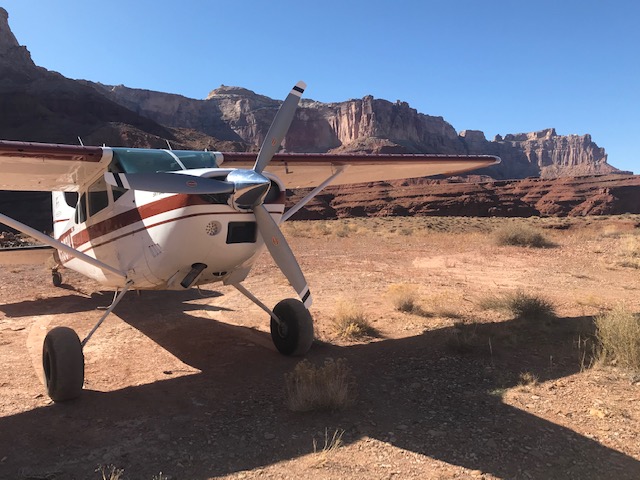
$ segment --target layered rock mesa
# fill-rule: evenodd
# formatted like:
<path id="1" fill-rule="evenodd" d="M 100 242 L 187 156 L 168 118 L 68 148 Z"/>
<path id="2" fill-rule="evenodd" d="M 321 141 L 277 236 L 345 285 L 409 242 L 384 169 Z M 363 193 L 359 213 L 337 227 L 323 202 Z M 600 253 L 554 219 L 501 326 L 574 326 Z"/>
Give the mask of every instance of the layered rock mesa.
<path id="1" fill-rule="evenodd" d="M 605 150 L 594 143 L 589 135 L 558 135 L 554 129 L 522 134 L 511 134 L 488 141 L 482 131 L 468 130 L 459 133 L 443 118 L 419 113 L 405 102 L 392 102 L 367 96 L 362 99 L 356 99 L 335 103 L 324 103 L 303 99 L 284 143 L 285 150 L 301 152 L 344 152 L 486 154 L 499 155 L 503 160 L 502 164 L 482 172 L 497 179 L 522 178 L 531 176 L 552 177 L 597 174 L 623 173 L 608 164 Z M 255 93 L 244 88 L 223 86 L 212 91 L 205 100 L 190 99 L 179 95 L 128 88 L 124 86 L 92 85 L 116 102 L 161 124 L 198 130 L 216 138 L 244 142 L 253 146 L 260 145 L 281 102 Z"/>
<path id="2" fill-rule="evenodd" d="M 501 217 L 613 215 L 627 213 L 640 213 L 640 175 L 612 175 L 577 177 L 566 177 L 554 179 L 531 178 L 519 180 L 479 182 L 464 182 L 453 179 L 416 179 L 349 186 L 330 187 L 295 215 L 293 219 L 327 219 L 349 217 L 390 216 L 396 215 L 441 216 L 492 216 Z M 288 200 L 294 204 L 306 194 L 307 190 L 294 191 Z"/>

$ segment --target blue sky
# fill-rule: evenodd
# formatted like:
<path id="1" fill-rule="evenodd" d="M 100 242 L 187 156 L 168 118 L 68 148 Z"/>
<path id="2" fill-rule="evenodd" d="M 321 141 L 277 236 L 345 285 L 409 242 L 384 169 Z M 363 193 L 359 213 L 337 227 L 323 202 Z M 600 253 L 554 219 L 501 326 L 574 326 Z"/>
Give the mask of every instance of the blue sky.
<path id="1" fill-rule="evenodd" d="M 640 128 L 640 2 L 628 0 L 565 0 L 526 2 L 515 0 L 406 1 L 356 0 L 291 1 L 187 0 L 180 2 L 141 0 L 79 1 L 4 0 L 0 3 L 9 13 L 9 23 L 20 44 L 27 46 L 36 64 L 70 77 L 205 98 L 208 92 L 222 84 L 241 86 L 280 100 L 298 79 L 309 84 L 304 97 L 330 103 L 370 95 L 392 101 L 403 100 L 422 113 L 443 117 L 457 129 L 483 130 L 489 140 L 496 134 L 529 132 L 554 126 L 559 134 L 591 134 L 593 140 L 607 151 L 611 165 L 640 173 L 640 157 L 637 140 Z"/>

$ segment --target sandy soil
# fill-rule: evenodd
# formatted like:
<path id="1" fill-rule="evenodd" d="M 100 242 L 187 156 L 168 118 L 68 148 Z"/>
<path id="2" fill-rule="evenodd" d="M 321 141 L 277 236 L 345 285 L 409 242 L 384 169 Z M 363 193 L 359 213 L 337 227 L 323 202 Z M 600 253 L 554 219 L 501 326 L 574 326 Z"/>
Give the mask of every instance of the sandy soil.
<path id="1" fill-rule="evenodd" d="M 301 359 L 281 357 L 271 344 L 266 315 L 234 290 L 213 285 L 201 293 L 146 292 L 127 295 L 86 347 L 85 391 L 80 399 L 62 405 L 50 402 L 39 377 L 41 342 L 48 328 L 58 325 L 72 326 L 83 337 L 102 313 L 95 308 L 109 304 L 113 294 L 66 270 L 63 288 L 52 287 L 49 273 L 41 267 L 0 267 L 0 479 L 103 479 L 100 467 L 121 469 L 120 479 L 296 478 L 547 479 L 640 479 L 640 387 L 637 376 L 611 366 L 590 367 L 594 314 L 621 304 L 640 313 L 640 270 L 627 260 L 630 246 L 640 239 L 640 216 L 564 220 L 464 219 L 424 218 L 292 223 L 286 231 L 314 293 L 317 341 L 306 358 L 319 365 L 327 358 L 346 358 L 357 386 L 357 402 L 350 408 L 335 412 L 291 412 L 286 405 L 284 377 Z M 485 298 L 518 289 L 542 296 L 555 304 L 559 318 L 551 322 L 532 322 L 478 306 Z M 245 286 L 270 306 L 293 293 L 266 253 L 259 261 Z M 535 223 L 558 246 L 542 249 L 497 245 L 490 231 L 504 223 Z M 355 342 L 338 338 L 331 327 L 340 302 L 358 306 L 380 335 Z M 387 291 L 395 284 L 409 284 L 419 291 L 423 315 L 396 312 Z M 344 431 L 340 448 L 323 452 L 325 437 Z M 537 382 L 526 383 L 523 376 L 537 377 Z"/>

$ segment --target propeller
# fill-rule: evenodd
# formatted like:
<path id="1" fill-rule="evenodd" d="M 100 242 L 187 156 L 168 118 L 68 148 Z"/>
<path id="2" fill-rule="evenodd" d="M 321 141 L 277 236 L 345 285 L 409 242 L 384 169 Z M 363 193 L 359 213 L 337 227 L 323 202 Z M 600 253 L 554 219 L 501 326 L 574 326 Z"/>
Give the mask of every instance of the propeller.
<path id="1" fill-rule="evenodd" d="M 292 89 L 280 107 L 264 139 L 252 170 L 236 170 L 228 174 L 226 181 L 210 178 L 162 172 L 152 173 L 104 173 L 105 180 L 108 184 L 122 188 L 155 192 L 187 194 L 231 194 L 231 203 L 234 208 L 245 211 L 250 210 L 255 214 L 257 228 L 276 264 L 296 291 L 306 308 L 311 307 L 312 299 L 307 282 L 293 253 L 280 229 L 263 204 L 264 199 L 271 184 L 270 180 L 262 174 L 279 148 L 293 120 L 298 104 L 306 86 L 301 80 Z"/>
<path id="2" fill-rule="evenodd" d="M 129 174 L 108 172 L 104 174 L 105 181 L 112 186 L 128 189 L 157 192 L 187 194 L 215 194 L 234 193 L 235 189 L 235 183 L 210 178 L 162 172 L 150 173 L 127 173 Z"/>
<path id="3" fill-rule="evenodd" d="M 279 227 L 261 202 L 251 206 L 256 218 L 258 230 L 275 262 L 299 296 L 307 309 L 311 306 L 312 299 L 307 282 L 293 253 Z M 260 175 L 269 163 L 281 144 L 293 120 L 300 98 L 306 87 L 305 83 L 300 80 L 292 89 L 278 111 L 270 127 L 261 147 L 253 169 L 254 173 Z"/>
<path id="4" fill-rule="evenodd" d="M 264 205 L 260 204 L 253 208 L 259 231 L 264 240 L 267 247 L 274 260 L 289 282 L 296 291 L 306 308 L 309 308 L 312 302 L 311 294 L 307 282 L 301 269 L 293 253 L 279 227 L 268 212 Z"/>
<path id="5" fill-rule="evenodd" d="M 261 173 L 269 163 L 281 144 L 290 126 L 295 114 L 300 98 L 306 87 L 306 85 L 303 81 L 299 81 L 292 89 L 278 111 L 269 129 L 261 147 L 253 169 L 256 173 Z"/>

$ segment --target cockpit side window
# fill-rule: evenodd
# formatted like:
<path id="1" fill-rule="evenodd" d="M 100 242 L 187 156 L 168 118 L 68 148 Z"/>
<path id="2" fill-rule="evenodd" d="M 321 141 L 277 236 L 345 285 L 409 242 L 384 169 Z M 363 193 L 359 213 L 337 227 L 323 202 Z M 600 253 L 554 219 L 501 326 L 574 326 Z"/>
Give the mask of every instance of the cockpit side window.
<path id="1" fill-rule="evenodd" d="M 108 171 L 114 173 L 124 173 L 124 170 L 122 166 L 118 157 L 114 153 L 114 157 L 108 168 Z M 127 190 L 125 188 L 116 186 L 111 186 L 112 193 L 114 202 L 118 200 L 121 196 L 125 194 Z"/>
<path id="2" fill-rule="evenodd" d="M 78 192 L 64 192 L 64 197 L 66 204 L 70 207 L 76 207 L 78 200 L 79 196 Z"/>
<path id="3" fill-rule="evenodd" d="M 102 210 L 108 206 L 109 202 L 107 190 L 107 185 L 103 177 L 101 177 L 88 188 L 88 197 L 89 215 L 91 216 Z"/>

